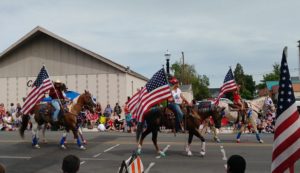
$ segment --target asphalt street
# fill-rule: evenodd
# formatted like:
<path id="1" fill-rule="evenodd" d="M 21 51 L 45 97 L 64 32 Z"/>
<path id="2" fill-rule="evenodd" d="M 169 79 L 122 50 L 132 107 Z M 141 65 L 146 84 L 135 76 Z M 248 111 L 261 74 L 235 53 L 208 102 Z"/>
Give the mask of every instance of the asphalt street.
<path id="1" fill-rule="evenodd" d="M 136 148 L 135 139 L 135 134 L 116 132 L 85 132 L 84 136 L 88 139 L 87 150 L 79 150 L 74 142 L 71 133 L 68 137 L 68 149 L 64 150 L 60 149 L 58 145 L 62 132 L 47 132 L 47 143 L 41 143 L 41 149 L 35 149 L 31 147 L 31 135 L 30 131 L 26 131 L 26 136 L 23 141 L 17 132 L 0 132 L 0 162 L 5 165 L 8 173 L 30 173 L 34 172 L 41 173 L 46 173 L 61 172 L 61 165 L 63 157 L 69 154 L 76 154 L 81 160 L 80 172 L 85 173 L 97 173 L 101 172 L 114 173 L 118 172 L 121 162 L 128 159 Z M 142 151 L 141 158 L 146 172 L 153 173 L 169 173 L 182 172 L 186 173 L 203 172 L 208 173 L 225 172 L 226 160 L 230 155 L 237 154 L 241 155 L 247 160 L 247 173 L 255 173 L 260 172 L 265 173 L 270 172 L 273 134 L 263 134 L 262 137 L 265 143 L 259 144 L 256 140 L 254 135 L 250 134 L 243 135 L 241 143 L 237 144 L 234 139 L 235 135 L 231 134 L 227 134 L 219 135 L 223 142 L 219 144 L 214 142 L 213 143 L 211 135 L 206 135 L 207 143 L 206 156 L 202 158 L 199 153 L 200 151 L 200 140 L 195 138 L 192 147 L 193 156 L 189 157 L 186 154 L 184 148 L 187 135 L 183 134 L 179 134 L 175 137 L 170 133 L 159 133 L 159 145 L 161 149 L 166 151 L 166 157 L 160 157 L 155 151 L 151 141 L 151 135 L 146 138 Z M 300 172 L 300 165 L 298 161 L 295 172 Z"/>

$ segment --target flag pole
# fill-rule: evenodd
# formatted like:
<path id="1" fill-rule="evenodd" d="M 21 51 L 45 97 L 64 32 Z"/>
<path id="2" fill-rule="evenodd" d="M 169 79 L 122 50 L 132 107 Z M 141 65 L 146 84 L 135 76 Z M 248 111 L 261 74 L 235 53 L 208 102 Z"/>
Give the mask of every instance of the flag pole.
<path id="1" fill-rule="evenodd" d="M 51 84 L 54 90 L 57 97 L 58 98 L 59 98 L 57 91 L 56 90 L 52 81 Z M 63 106 L 60 100 L 61 99 L 58 99 L 58 100 L 60 106 L 62 110 L 63 108 Z M 46 68 L 45 69 L 47 72 L 48 74 L 48 72 L 45 65 L 44 64 L 42 65 Z M 49 74 L 49 78 L 51 81 L 49 73 L 48 76 Z"/>

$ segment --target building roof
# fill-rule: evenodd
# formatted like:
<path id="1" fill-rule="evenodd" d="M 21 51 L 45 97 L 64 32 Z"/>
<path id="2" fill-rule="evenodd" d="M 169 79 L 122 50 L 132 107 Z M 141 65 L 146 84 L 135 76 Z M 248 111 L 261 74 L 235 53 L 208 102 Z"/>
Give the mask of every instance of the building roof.
<path id="1" fill-rule="evenodd" d="M 148 80 L 148 78 L 138 73 L 133 71 L 127 67 L 123 66 L 104 57 L 91 51 L 84 48 L 65 39 L 43 28 L 39 26 L 37 26 L 31 31 L 9 47 L 1 53 L 0 54 L 0 59 L 4 57 L 7 53 L 8 54 L 21 46 L 36 36 L 40 34 L 45 34 L 68 45 L 74 48 L 91 56 L 92 57 L 97 59 L 103 62 L 104 63 L 109 65 L 125 73 L 131 74 L 132 75 L 143 80 Z"/>

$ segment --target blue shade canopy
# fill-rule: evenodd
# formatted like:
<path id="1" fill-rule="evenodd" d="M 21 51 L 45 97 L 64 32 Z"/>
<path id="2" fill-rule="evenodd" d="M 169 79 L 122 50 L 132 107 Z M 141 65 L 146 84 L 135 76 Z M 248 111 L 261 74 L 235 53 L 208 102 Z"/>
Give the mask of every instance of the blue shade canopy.
<path id="1" fill-rule="evenodd" d="M 80 95 L 80 94 L 74 91 L 66 91 L 65 93 L 66 97 L 72 101 L 77 97 Z M 52 100 L 52 98 L 50 97 L 44 97 L 46 98 L 42 99 L 42 102 L 51 102 Z"/>
<path id="2" fill-rule="evenodd" d="M 73 99 L 74 99 L 80 95 L 80 94 L 74 91 L 68 91 L 66 92 L 65 93 L 67 98 L 73 101 Z"/>

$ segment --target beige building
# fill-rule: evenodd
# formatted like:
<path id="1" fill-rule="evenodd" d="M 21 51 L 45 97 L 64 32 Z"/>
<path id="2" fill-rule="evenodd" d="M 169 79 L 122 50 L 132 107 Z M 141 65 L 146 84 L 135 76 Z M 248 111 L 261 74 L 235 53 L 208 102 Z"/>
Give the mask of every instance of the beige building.
<path id="1" fill-rule="evenodd" d="M 126 102 L 127 96 L 131 96 L 139 88 L 145 85 L 147 78 L 133 71 L 102 56 L 83 48 L 60 37 L 40 27 L 36 27 L 30 32 L 8 48 L 0 54 L 0 83 L 1 87 L 0 98 L 0 103 L 4 103 L 7 107 L 9 103 L 23 103 L 22 98 L 27 96 L 30 89 L 29 84 L 36 79 L 36 76 L 44 63 L 51 79 L 54 80 L 58 79 L 65 83 L 69 89 L 81 93 L 86 89 L 90 91 L 104 107 L 108 103 L 113 106 L 117 101 L 122 105 Z"/>

